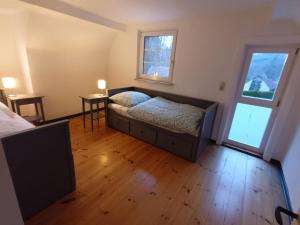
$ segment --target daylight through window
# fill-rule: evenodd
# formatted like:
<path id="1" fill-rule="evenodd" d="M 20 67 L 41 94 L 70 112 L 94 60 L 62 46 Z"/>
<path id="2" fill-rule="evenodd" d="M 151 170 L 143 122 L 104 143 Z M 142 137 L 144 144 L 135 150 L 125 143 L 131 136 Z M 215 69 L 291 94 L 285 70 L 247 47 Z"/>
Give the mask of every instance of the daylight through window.
<path id="1" fill-rule="evenodd" d="M 175 48 L 176 38 L 176 32 L 174 31 L 164 32 L 140 32 L 139 44 L 140 52 L 138 74 L 138 78 L 168 82 L 172 82 L 172 75 L 174 63 Z"/>

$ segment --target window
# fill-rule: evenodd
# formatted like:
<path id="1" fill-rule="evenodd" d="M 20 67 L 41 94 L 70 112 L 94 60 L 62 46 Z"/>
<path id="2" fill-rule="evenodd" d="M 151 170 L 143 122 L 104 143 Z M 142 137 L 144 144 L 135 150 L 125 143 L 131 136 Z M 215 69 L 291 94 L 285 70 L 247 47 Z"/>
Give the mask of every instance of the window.
<path id="1" fill-rule="evenodd" d="M 175 49 L 177 31 L 163 31 L 161 32 L 139 32 L 139 57 L 137 78 L 151 80 L 168 83 L 171 83 L 174 63 Z"/>
<path id="2" fill-rule="evenodd" d="M 253 52 L 252 56 L 245 83 L 244 86 L 242 95 L 245 97 L 249 97 L 262 99 L 267 100 L 273 100 L 273 98 L 282 75 L 288 57 L 288 53 L 267 53 Z"/>

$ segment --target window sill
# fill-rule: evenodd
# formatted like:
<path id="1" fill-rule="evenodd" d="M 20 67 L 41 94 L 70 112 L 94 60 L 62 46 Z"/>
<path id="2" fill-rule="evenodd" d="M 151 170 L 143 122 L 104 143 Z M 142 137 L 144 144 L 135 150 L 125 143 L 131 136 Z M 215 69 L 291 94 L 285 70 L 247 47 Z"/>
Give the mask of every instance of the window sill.
<path id="1" fill-rule="evenodd" d="M 144 78 L 135 78 L 134 80 L 146 82 L 156 84 L 168 85 L 171 86 L 175 84 L 170 81 L 155 80 Z"/>

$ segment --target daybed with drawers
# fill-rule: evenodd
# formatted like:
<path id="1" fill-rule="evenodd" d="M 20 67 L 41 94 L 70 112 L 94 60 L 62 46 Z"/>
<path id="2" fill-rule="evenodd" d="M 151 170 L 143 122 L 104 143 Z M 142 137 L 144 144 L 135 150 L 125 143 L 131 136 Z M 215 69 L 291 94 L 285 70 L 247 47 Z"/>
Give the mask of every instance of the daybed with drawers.
<path id="1" fill-rule="evenodd" d="M 201 153 L 206 147 L 210 140 L 215 117 L 217 108 L 217 103 L 210 101 L 188 97 L 152 90 L 136 87 L 128 87 L 124 88 L 112 89 L 108 90 L 109 102 L 106 114 L 107 125 L 111 127 L 149 143 L 169 151 L 181 157 L 191 161 L 196 161 Z M 143 93 L 154 99 L 169 101 L 177 103 L 181 103 L 185 105 L 189 105 L 195 108 L 201 108 L 202 114 L 200 121 L 198 121 L 196 133 L 178 132 L 159 126 L 147 121 L 128 115 L 126 107 L 121 106 L 116 104 L 112 101 L 111 97 L 124 92 L 129 92 L 133 92 L 131 91 Z"/>
<path id="2" fill-rule="evenodd" d="M 7 104 L 6 97 L 3 90 L 0 90 L 0 151 L 3 151 L 6 158 L 12 180 L 20 208 L 23 218 L 27 219 L 61 198 L 66 194 L 75 190 L 75 178 L 73 158 L 70 139 L 69 128 L 69 121 L 63 121 L 36 127 L 8 109 Z"/>

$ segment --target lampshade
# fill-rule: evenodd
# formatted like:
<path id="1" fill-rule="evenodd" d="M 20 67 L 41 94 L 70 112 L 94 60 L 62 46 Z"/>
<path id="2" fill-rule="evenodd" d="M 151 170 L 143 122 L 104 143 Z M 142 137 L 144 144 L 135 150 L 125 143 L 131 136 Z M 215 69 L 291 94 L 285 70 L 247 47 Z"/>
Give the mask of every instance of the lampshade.
<path id="1" fill-rule="evenodd" d="M 98 87 L 101 91 L 102 90 L 106 89 L 106 81 L 104 80 L 98 80 Z"/>
<path id="2" fill-rule="evenodd" d="M 3 77 L 2 80 L 3 87 L 6 89 L 12 89 L 16 87 L 16 80 L 14 78 L 10 77 Z"/>

